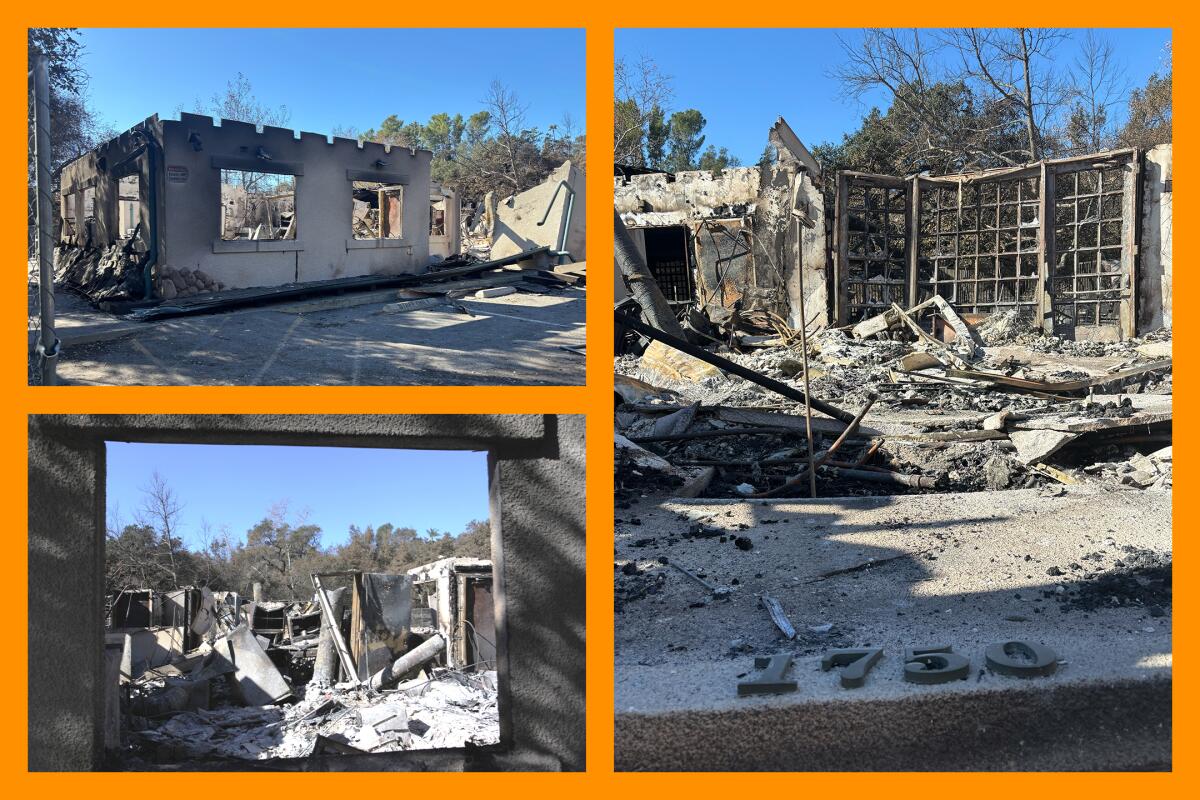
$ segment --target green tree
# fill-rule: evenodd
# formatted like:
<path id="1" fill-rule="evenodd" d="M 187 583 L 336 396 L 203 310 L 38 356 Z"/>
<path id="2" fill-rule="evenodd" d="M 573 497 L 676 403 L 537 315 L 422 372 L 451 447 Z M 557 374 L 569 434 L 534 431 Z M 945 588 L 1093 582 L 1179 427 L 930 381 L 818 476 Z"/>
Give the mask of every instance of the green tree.
<path id="1" fill-rule="evenodd" d="M 703 133 L 706 121 L 698 109 L 688 109 L 672 113 L 669 120 L 667 168 L 672 172 L 677 172 L 696 169 L 698 165 L 698 156 L 705 140 Z"/>
<path id="2" fill-rule="evenodd" d="M 698 169 L 707 170 L 718 173 L 730 167 L 740 166 L 740 160 L 729 153 L 726 147 L 717 148 L 709 144 L 699 158 Z"/>
<path id="3" fill-rule="evenodd" d="M 311 595 L 311 585 L 308 575 L 313 566 L 319 564 L 321 528 L 306 523 L 303 516 L 289 520 L 287 502 L 280 502 L 273 505 L 267 516 L 247 532 L 246 541 L 235 550 L 231 558 L 241 569 L 247 583 L 262 582 L 265 596 L 274 599 L 299 599 Z M 251 587 L 243 584 L 238 590 L 248 592 Z"/>
<path id="4" fill-rule="evenodd" d="M 646 166 L 656 169 L 664 168 L 666 161 L 666 150 L 670 129 L 663 110 L 660 106 L 654 104 L 649 113 L 647 122 L 648 126 L 646 141 Z"/>
<path id="5" fill-rule="evenodd" d="M 1128 119 L 1118 135 L 1118 140 L 1121 146 L 1148 149 L 1156 145 L 1171 142 L 1173 137 L 1172 112 L 1172 73 L 1169 61 L 1170 55 L 1168 50 L 1166 70 L 1161 74 L 1157 72 L 1151 75 L 1144 86 L 1134 90 L 1130 96 L 1128 106 Z"/>

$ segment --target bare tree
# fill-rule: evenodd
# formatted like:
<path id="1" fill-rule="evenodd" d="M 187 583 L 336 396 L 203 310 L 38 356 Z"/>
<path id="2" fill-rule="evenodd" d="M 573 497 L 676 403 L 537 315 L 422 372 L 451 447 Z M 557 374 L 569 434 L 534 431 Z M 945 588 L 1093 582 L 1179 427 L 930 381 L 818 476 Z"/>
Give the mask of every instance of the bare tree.
<path id="1" fill-rule="evenodd" d="M 665 114 L 673 95 L 670 76 L 664 74 L 650 57 L 642 56 L 633 64 L 621 59 L 616 60 L 614 70 L 614 161 L 619 164 L 643 165 L 645 160 L 643 151 L 651 117 L 654 113 Z"/>
<path id="2" fill-rule="evenodd" d="M 497 142 L 506 156 L 514 193 L 520 192 L 524 187 L 522 178 L 524 170 L 519 165 L 523 158 L 521 147 L 525 139 L 528 106 L 521 103 L 516 94 L 496 79 L 490 85 L 484 102 L 490 114 L 497 131 Z"/>
<path id="3" fill-rule="evenodd" d="M 975 166 L 1013 165 L 1021 162 L 1021 154 L 1014 152 L 1004 131 L 1011 126 L 1010 118 L 994 107 L 975 108 L 963 75 L 946 69 L 941 55 L 948 45 L 945 39 L 920 30 L 864 29 L 858 39 L 838 37 L 846 59 L 830 74 L 841 82 L 843 95 L 858 100 L 881 89 L 890 99 L 890 110 L 882 118 L 897 127 L 891 137 L 903 151 L 894 161 L 914 165 L 930 162 L 957 169 L 965 169 Z"/>
<path id="4" fill-rule="evenodd" d="M 947 31 L 943 40 L 956 51 L 960 57 L 964 78 L 1018 110 L 1024 123 L 1026 146 L 1024 161 L 1035 161 L 1042 158 L 1047 134 L 1066 109 L 1072 97 L 1072 86 L 1051 67 L 1057 49 L 1067 38 L 1067 33 L 1057 29 L 1014 28 L 1010 29 L 963 28 Z"/>
<path id="5" fill-rule="evenodd" d="M 195 107 L 202 110 L 197 113 L 206 113 L 223 120 L 233 120 L 250 123 L 259 126 L 268 126 L 286 127 L 290 122 L 290 112 L 286 105 L 271 107 L 260 101 L 254 93 L 252 84 L 245 74 L 238 72 L 234 78 L 228 81 L 224 91 L 213 94 L 206 108 L 200 100 L 195 101 Z"/>
<path id="6" fill-rule="evenodd" d="M 1126 102 L 1131 87 L 1128 80 L 1125 65 L 1118 60 L 1111 42 L 1101 37 L 1093 30 L 1088 30 L 1082 42 L 1071 73 L 1071 80 L 1074 102 L 1068 126 L 1068 140 L 1077 153 L 1097 152 L 1111 146 L 1116 136 L 1110 117 L 1110 109 Z"/>
<path id="7" fill-rule="evenodd" d="M 153 473 L 149 484 L 142 489 L 144 497 L 139 516 L 139 523 L 153 527 L 166 549 L 168 557 L 168 569 L 173 587 L 179 584 L 179 567 L 177 555 L 177 533 L 178 523 L 183 507 L 174 492 L 156 469 Z"/>

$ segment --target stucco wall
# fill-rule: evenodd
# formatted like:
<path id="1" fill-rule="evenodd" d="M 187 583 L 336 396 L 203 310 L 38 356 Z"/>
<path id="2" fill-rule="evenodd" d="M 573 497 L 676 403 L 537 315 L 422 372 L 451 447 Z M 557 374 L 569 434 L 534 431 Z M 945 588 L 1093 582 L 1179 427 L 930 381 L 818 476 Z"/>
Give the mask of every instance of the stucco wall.
<path id="1" fill-rule="evenodd" d="M 199 269 L 230 287 L 271 286 L 294 281 L 302 282 L 376 274 L 408 274 L 426 271 L 429 261 L 429 197 L 431 152 L 337 138 L 331 141 L 323 135 L 266 126 L 261 133 L 247 123 L 224 121 L 218 126 L 210 117 L 183 113 L 179 121 L 163 121 L 163 218 L 160 227 L 160 263 L 179 269 Z M 266 170 L 286 165 L 297 166 L 303 173 L 296 176 L 296 240 L 272 241 L 220 241 L 220 163 L 241 158 Z M 351 229 L 353 180 L 372 180 L 404 184 L 403 237 L 385 240 L 354 240 Z M 270 156 L 270 161 L 256 158 L 260 147 Z M 198 150 L 192 136 L 199 138 Z"/>
<path id="2" fill-rule="evenodd" d="M 1139 301 L 1138 318 L 1139 332 L 1172 326 L 1172 144 L 1155 146 L 1145 154 L 1142 182 L 1143 188 L 1138 290 Z"/>
<path id="3" fill-rule="evenodd" d="M 584 172 L 567 160 L 542 183 L 499 203 L 496 208 L 490 255 L 491 259 L 500 259 L 545 246 L 555 249 L 561 244 L 564 230 L 566 231 L 565 248 L 576 263 L 586 261 L 586 187 Z M 559 187 L 564 181 L 572 191 Z"/>
<path id="4" fill-rule="evenodd" d="M 272 762 L 218 762 L 213 769 L 401 770 L 444 769 L 583 770 L 585 763 L 585 650 L 584 417 L 576 416 L 502 415 L 187 415 L 31 416 L 29 419 L 29 545 L 28 762 L 30 770 L 90 770 L 104 767 L 104 440 L 488 450 L 496 598 L 500 675 L 502 750 L 495 752 L 405 753 Z"/>

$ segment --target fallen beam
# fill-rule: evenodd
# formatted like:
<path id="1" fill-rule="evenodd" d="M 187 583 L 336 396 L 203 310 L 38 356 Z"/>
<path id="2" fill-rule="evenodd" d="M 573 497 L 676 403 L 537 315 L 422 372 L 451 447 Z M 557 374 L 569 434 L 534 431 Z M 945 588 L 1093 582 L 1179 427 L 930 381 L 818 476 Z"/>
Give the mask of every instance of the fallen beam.
<path id="1" fill-rule="evenodd" d="M 800 403 L 806 402 L 806 396 L 803 392 L 779 381 L 767 377 L 679 338 L 663 332 L 618 311 L 614 313 L 616 323 L 631 329 L 649 338 L 662 343 L 677 350 L 779 394 Z M 815 398 L 807 399 L 813 408 L 829 416 L 849 424 L 854 418 L 853 414 Z"/>
<path id="2" fill-rule="evenodd" d="M 245 307 L 320 296 L 336 292 L 415 286 L 436 283 L 514 264 L 548 253 L 550 248 L 544 247 L 535 250 L 492 261 L 483 262 L 418 274 L 396 275 L 374 275 L 313 282 L 285 284 L 280 286 L 230 290 L 187 298 L 182 302 L 164 302 L 149 308 L 140 303 L 136 309 L 115 307 L 102 309 L 119 314 L 130 312 L 127 317 L 140 322 L 227 311 Z"/>

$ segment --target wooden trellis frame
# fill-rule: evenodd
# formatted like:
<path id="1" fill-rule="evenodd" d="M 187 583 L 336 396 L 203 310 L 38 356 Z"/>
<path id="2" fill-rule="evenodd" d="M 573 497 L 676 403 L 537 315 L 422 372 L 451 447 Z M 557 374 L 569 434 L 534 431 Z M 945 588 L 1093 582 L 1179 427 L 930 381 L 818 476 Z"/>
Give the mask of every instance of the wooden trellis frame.
<path id="1" fill-rule="evenodd" d="M 964 313 L 986 314 L 1013 307 L 1026 309 L 1046 332 L 1109 338 L 1136 335 L 1136 269 L 1140 164 L 1138 150 L 1129 149 L 983 172 L 936 177 L 919 176 L 908 179 L 845 171 L 837 174 L 834 235 L 834 309 L 839 325 L 851 324 L 896 302 L 910 307 L 938 293 Z M 887 197 L 882 251 L 869 242 L 877 227 L 870 197 Z M 904 242 L 892 238 L 900 208 L 891 206 L 892 199 L 904 197 Z M 1119 192 L 1104 183 L 1121 179 Z M 896 273 L 903 252 L 904 275 Z"/>

